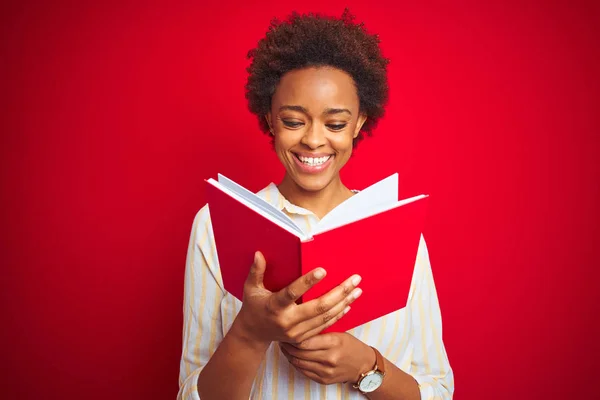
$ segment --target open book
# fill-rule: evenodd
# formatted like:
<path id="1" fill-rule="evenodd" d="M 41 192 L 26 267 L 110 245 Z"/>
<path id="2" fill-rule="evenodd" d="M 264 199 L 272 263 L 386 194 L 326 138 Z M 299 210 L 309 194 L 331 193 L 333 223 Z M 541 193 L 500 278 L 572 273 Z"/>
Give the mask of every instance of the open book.
<path id="1" fill-rule="evenodd" d="M 320 220 L 316 228 L 311 232 L 295 223 L 286 213 L 226 177 L 219 175 L 218 180 L 210 179 L 206 181 L 207 197 L 220 267 L 225 289 L 242 301 L 243 287 L 255 251 L 260 250 L 268 261 L 263 284 L 271 291 L 280 290 L 302 275 L 317 267 L 326 268 L 327 276 L 299 300 L 305 302 L 321 296 L 355 273 L 361 275 L 362 296 L 352 304 L 352 310 L 326 331 L 342 332 L 404 307 L 407 300 L 426 210 L 427 195 L 421 195 L 398 201 L 398 175 L 394 174 L 374 184 L 343 202 Z"/>

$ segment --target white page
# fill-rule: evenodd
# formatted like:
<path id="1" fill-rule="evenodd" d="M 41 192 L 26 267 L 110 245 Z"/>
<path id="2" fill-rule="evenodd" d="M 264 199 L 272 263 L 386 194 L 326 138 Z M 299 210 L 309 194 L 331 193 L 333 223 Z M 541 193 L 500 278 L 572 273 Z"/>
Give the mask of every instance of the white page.
<path id="1" fill-rule="evenodd" d="M 217 182 L 212 179 L 207 180 L 223 191 L 231 195 L 239 201 L 248 206 L 274 222 L 281 226 L 285 225 L 288 231 L 291 229 L 295 235 L 304 238 L 308 235 L 298 226 L 284 213 L 265 200 L 228 178 L 218 173 L 218 182 Z M 255 207 L 250 207 L 250 203 Z M 242 202 L 240 199 L 246 200 Z"/>
<path id="2" fill-rule="evenodd" d="M 319 229 L 318 232 L 314 232 L 314 234 L 322 233 L 356 221 L 370 217 L 405 205 L 424 198 L 430 196 L 425 194 L 421 194 L 416 196 L 399 201 L 391 204 L 383 205 L 377 209 L 373 209 L 370 213 L 364 215 L 359 218 L 353 218 L 352 220 L 340 223 L 339 225 L 328 225 L 326 229 Z"/>
<path id="3" fill-rule="evenodd" d="M 376 213 L 379 210 L 394 204 L 398 202 L 398 174 L 396 173 L 372 185 L 351 197 L 336 207 L 320 220 L 315 231 L 315 234 L 326 230 L 330 230 L 334 227 L 340 226 Z"/>

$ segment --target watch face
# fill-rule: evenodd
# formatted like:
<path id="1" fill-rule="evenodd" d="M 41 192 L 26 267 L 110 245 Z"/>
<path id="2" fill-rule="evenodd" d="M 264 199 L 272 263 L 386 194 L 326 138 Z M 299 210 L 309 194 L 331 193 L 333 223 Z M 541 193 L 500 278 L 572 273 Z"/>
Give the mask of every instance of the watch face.
<path id="1" fill-rule="evenodd" d="M 366 376 L 361 380 L 359 388 L 361 391 L 366 393 L 371 392 L 375 390 L 381 386 L 383 379 L 382 375 L 376 372 Z"/>

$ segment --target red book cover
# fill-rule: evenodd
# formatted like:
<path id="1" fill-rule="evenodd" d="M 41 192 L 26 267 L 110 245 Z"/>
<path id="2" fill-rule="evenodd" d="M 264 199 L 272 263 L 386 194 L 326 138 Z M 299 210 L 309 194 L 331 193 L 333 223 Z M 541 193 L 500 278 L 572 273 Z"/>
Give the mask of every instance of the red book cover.
<path id="1" fill-rule="evenodd" d="M 264 279 L 264 286 L 271 291 L 278 291 L 301 276 L 301 246 L 300 239 L 296 236 L 212 185 L 207 184 L 207 195 L 210 216 L 217 249 L 217 254 L 225 289 L 241 301 L 243 294 L 243 286 L 253 261 L 255 251 L 262 251 L 267 263 Z"/>
<path id="2" fill-rule="evenodd" d="M 364 292 L 351 306 L 351 311 L 324 332 L 343 332 L 400 309 L 406 306 L 423 224 L 425 216 L 427 197 L 422 199 L 314 236 L 313 240 L 302 244 L 302 274 L 320 266 L 326 269 L 327 275 L 323 280 L 305 294 L 302 301 L 309 301 L 322 295 L 353 274 L 359 274 L 362 278 L 359 286 Z"/>
<path id="3" fill-rule="evenodd" d="M 402 308 L 406 305 L 426 210 L 427 196 L 411 202 L 315 235 L 304 240 L 210 183 L 207 183 L 207 196 L 220 269 L 226 290 L 241 301 L 243 294 L 243 287 L 256 250 L 261 251 L 265 257 L 267 264 L 264 280 L 265 287 L 271 291 L 278 291 L 302 275 L 317 267 L 323 267 L 327 272 L 327 276 L 304 295 L 300 301 L 308 301 L 318 297 L 332 289 L 353 274 L 361 274 L 362 280 L 359 286 L 363 291 L 362 296 L 353 303 L 350 312 L 329 328 L 325 332 L 343 332 Z"/>

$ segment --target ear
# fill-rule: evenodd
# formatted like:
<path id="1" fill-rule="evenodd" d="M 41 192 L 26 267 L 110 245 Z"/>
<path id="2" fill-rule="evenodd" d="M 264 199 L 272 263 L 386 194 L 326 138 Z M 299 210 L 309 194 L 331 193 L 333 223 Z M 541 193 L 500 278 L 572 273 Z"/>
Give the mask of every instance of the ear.
<path id="1" fill-rule="evenodd" d="M 353 137 L 355 140 L 359 134 L 362 127 L 366 121 L 367 119 L 367 115 L 365 114 L 360 114 L 358 117 L 358 119 L 355 131 Z"/>
<path id="2" fill-rule="evenodd" d="M 269 127 L 270 133 L 272 135 L 274 135 L 274 131 L 271 122 L 271 112 L 269 111 L 265 116 L 265 118 Z"/>

